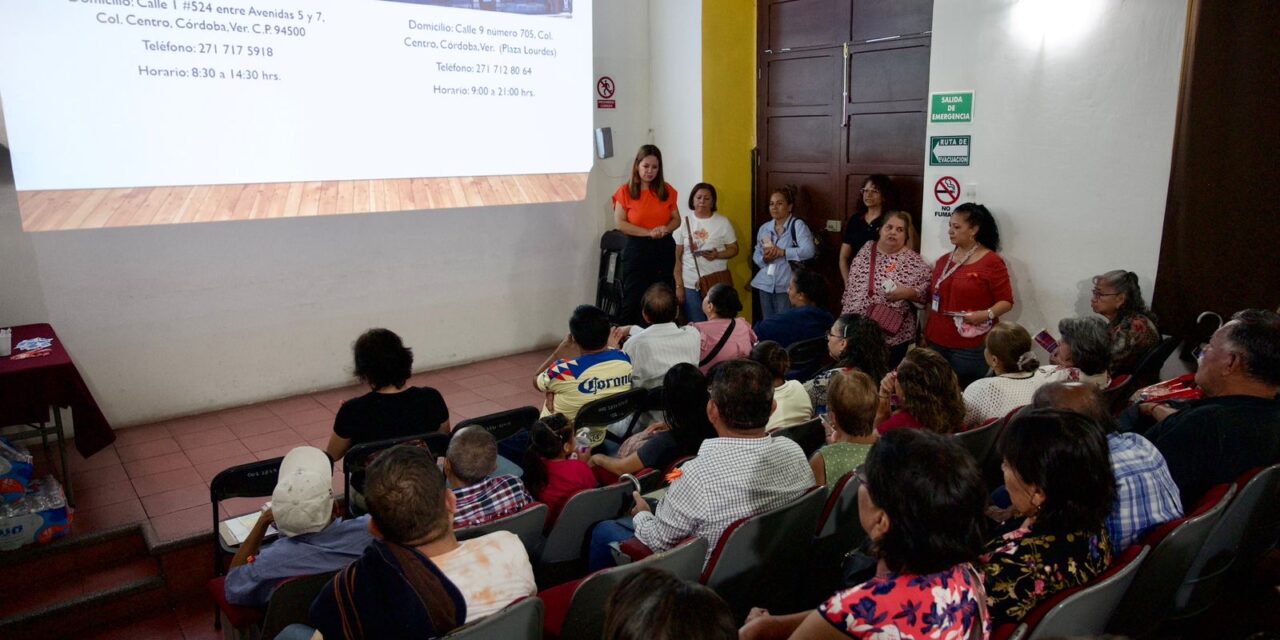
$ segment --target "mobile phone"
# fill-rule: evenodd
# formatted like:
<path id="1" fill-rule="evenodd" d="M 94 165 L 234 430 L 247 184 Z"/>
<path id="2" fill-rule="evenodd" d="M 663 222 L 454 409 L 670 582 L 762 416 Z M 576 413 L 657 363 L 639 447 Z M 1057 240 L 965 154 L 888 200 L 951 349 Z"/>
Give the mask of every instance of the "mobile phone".
<path id="1" fill-rule="evenodd" d="M 1059 344 L 1056 340 L 1046 329 L 1043 329 L 1033 337 L 1035 341 L 1050 354 L 1054 354 L 1059 347 Z"/>
<path id="2" fill-rule="evenodd" d="M 621 474 L 619 477 L 620 480 L 629 480 L 633 485 L 634 489 L 637 493 L 641 492 L 641 485 L 638 479 L 634 475 L 630 474 Z"/>

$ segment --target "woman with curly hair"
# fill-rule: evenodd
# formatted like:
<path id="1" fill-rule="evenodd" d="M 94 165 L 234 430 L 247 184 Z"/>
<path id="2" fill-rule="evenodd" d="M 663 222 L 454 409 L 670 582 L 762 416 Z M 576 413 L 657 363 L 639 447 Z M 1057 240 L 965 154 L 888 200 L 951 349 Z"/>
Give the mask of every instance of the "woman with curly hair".
<path id="1" fill-rule="evenodd" d="M 944 357 L 931 350 L 918 348 L 910 351 L 896 370 L 887 374 L 882 380 L 879 393 L 879 405 L 875 421 L 877 429 L 881 434 L 900 428 L 924 429 L 942 434 L 950 434 L 963 430 L 965 414 L 965 405 L 956 374 Z"/>
<path id="2" fill-rule="evenodd" d="M 1108 322 L 1112 338 L 1111 343 L 1112 358 L 1110 374 L 1114 376 L 1133 372 L 1141 358 L 1159 344 L 1161 337 L 1153 316 L 1144 303 L 1137 275 L 1132 271 L 1113 270 L 1093 278 L 1091 305 L 1093 311 L 1103 316 Z"/>
<path id="3" fill-rule="evenodd" d="M 862 315 L 844 314 L 837 319 L 828 332 L 827 337 L 829 354 L 836 362 L 835 366 L 820 373 L 804 385 L 815 411 L 826 407 L 830 381 L 836 373 L 859 370 L 879 381 L 889 370 L 889 350 L 885 343 L 883 332 L 877 323 Z"/>

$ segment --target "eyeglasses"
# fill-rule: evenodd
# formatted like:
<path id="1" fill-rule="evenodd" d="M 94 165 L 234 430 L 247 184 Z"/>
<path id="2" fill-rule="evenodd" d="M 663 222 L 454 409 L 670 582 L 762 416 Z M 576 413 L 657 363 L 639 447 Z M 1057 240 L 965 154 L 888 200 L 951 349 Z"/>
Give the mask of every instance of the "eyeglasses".
<path id="1" fill-rule="evenodd" d="M 1121 293 L 1105 293 L 1097 289 L 1092 289 L 1091 293 L 1094 298 L 1098 298 L 1114 296 L 1121 295 Z"/>
<path id="2" fill-rule="evenodd" d="M 881 193 L 880 190 L 873 188 L 867 188 L 865 187 L 860 190 L 862 194 L 869 194 L 873 193 L 877 194 Z"/>

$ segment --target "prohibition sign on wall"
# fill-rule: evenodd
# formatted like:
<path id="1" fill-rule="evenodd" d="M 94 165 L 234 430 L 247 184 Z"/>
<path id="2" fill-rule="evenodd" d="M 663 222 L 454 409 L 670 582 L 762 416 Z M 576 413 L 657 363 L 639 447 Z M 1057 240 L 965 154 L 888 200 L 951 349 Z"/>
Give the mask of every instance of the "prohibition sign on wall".
<path id="1" fill-rule="evenodd" d="M 606 99 L 610 98 L 614 95 L 616 88 L 615 84 L 611 77 L 607 76 L 601 76 L 597 83 L 597 92 L 600 98 Z"/>
<path id="2" fill-rule="evenodd" d="M 935 197 L 939 203 L 945 206 L 949 206 L 955 204 L 960 199 L 961 189 L 959 182 L 954 177 L 948 176 L 942 176 L 936 183 L 934 189 Z"/>

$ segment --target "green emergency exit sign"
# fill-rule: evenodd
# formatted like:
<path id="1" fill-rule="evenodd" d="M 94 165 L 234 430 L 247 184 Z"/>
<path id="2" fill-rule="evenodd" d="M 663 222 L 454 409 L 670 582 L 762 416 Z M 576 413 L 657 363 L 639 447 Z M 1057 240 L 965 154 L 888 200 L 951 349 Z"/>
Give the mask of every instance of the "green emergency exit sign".
<path id="1" fill-rule="evenodd" d="M 931 94 L 931 100 L 930 123 L 972 123 L 973 92 L 969 92 L 951 92 Z"/>

